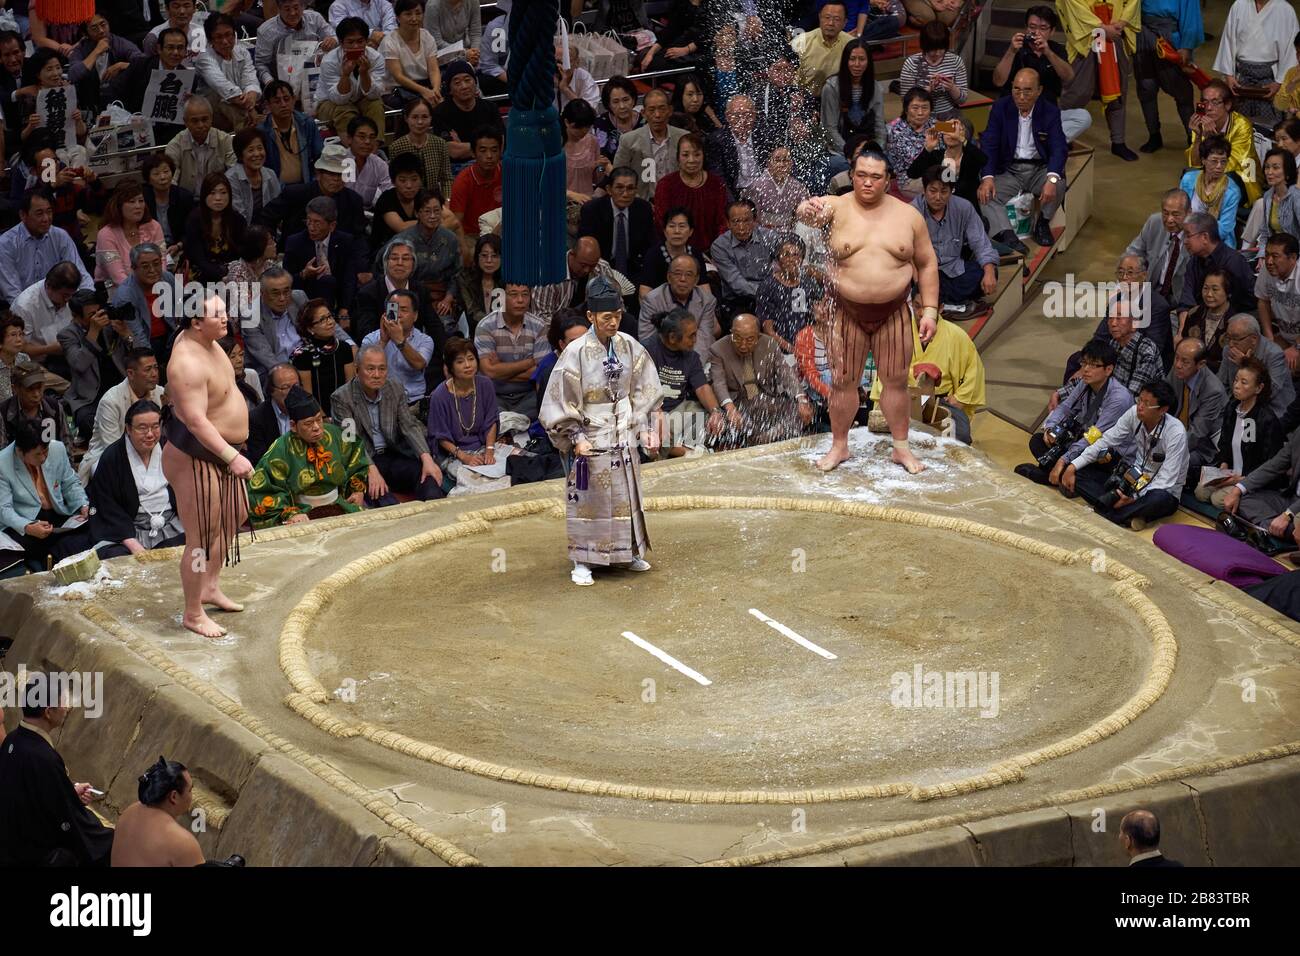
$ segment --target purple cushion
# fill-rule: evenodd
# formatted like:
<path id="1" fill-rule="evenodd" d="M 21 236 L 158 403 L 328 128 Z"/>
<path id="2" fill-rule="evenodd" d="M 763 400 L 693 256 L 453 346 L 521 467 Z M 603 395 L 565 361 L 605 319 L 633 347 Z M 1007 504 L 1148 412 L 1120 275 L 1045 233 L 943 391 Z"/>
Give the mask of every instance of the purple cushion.
<path id="1" fill-rule="evenodd" d="M 1248 587 L 1286 572 L 1285 568 L 1245 542 L 1237 540 L 1215 529 L 1188 525 L 1166 524 L 1156 529 L 1153 540 L 1157 547 L 1181 561 L 1211 576 L 1240 588 Z"/>

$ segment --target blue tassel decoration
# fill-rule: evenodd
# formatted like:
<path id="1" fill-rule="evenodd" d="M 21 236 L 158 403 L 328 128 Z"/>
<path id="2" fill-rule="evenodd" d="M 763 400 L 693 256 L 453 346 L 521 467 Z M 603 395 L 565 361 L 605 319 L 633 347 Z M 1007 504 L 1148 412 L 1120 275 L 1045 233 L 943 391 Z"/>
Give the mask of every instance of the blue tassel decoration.
<path id="1" fill-rule="evenodd" d="M 507 118 L 507 146 L 503 163 L 503 200 L 502 255 L 505 282 L 535 286 L 561 282 L 566 278 L 565 257 L 567 234 L 566 162 L 559 134 L 559 118 L 554 106 L 541 110 L 512 110 Z"/>
<path id="2" fill-rule="evenodd" d="M 529 0 L 526 4 L 516 3 L 508 18 L 508 84 L 512 105 L 506 124 L 506 149 L 503 161 L 503 207 L 502 240 L 503 277 L 506 282 L 534 286 L 562 282 L 566 277 L 567 223 L 566 164 L 558 112 L 555 106 L 557 66 L 552 42 L 559 22 L 559 0 Z"/>

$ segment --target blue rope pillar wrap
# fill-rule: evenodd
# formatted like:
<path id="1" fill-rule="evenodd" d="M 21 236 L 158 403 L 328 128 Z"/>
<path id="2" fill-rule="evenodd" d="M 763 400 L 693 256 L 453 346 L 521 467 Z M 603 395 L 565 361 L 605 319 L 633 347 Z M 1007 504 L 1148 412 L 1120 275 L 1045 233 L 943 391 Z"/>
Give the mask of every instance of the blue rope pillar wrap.
<path id="1" fill-rule="evenodd" d="M 564 281 L 566 274 L 567 220 L 566 166 L 558 112 L 555 107 L 557 67 L 553 41 L 559 22 L 558 0 L 531 0 L 515 3 L 509 18 L 508 88 L 512 106 L 506 121 L 506 148 L 503 163 L 503 214 L 502 233 L 503 277 L 506 282 L 536 286 Z"/>

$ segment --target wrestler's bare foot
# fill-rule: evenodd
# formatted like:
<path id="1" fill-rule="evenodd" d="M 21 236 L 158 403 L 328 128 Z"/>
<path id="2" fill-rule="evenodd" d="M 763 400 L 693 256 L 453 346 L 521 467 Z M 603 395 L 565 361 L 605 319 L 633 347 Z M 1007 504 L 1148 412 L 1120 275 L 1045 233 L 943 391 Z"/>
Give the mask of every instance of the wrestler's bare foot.
<path id="1" fill-rule="evenodd" d="M 244 610 L 244 605 L 231 599 L 222 592 L 219 587 L 214 587 L 210 590 L 204 592 L 201 598 L 201 602 L 206 605 L 212 605 L 223 611 L 232 612 L 240 612 Z"/>
<path id="2" fill-rule="evenodd" d="M 184 614 L 182 619 L 183 627 L 201 636 L 214 639 L 227 635 L 227 630 L 209 618 L 205 612 L 200 611 L 198 615 Z"/>
<path id="3" fill-rule="evenodd" d="M 816 463 L 816 467 L 824 472 L 832 471 L 842 463 L 851 457 L 846 441 L 841 443 L 833 441 L 830 450 Z"/>
<path id="4" fill-rule="evenodd" d="M 895 463 L 901 465 L 911 474 L 915 475 L 925 470 L 926 466 L 915 457 L 910 450 L 895 447 L 891 451 L 891 460 Z"/>

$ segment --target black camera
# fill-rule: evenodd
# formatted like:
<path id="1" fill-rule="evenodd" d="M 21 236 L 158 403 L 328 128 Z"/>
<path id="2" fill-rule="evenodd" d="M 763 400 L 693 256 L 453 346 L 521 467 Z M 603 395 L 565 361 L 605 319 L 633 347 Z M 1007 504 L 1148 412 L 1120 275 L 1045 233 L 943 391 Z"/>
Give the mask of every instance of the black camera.
<path id="1" fill-rule="evenodd" d="M 1043 454 L 1037 458 L 1037 467 L 1050 472 L 1068 448 L 1083 437 L 1084 428 L 1077 418 L 1072 418 L 1047 430 L 1046 434 L 1051 436 L 1052 442 Z"/>
<path id="2" fill-rule="evenodd" d="M 1106 508 L 1114 508 L 1120 496 L 1136 498 L 1147 485 L 1153 476 L 1147 473 L 1134 464 L 1121 461 L 1107 480 L 1098 501 L 1100 505 Z"/>
<path id="3" fill-rule="evenodd" d="M 110 321 L 123 321 L 130 325 L 134 323 L 137 317 L 137 311 L 135 305 L 129 303 L 118 306 L 109 306 L 106 310 Z"/>

